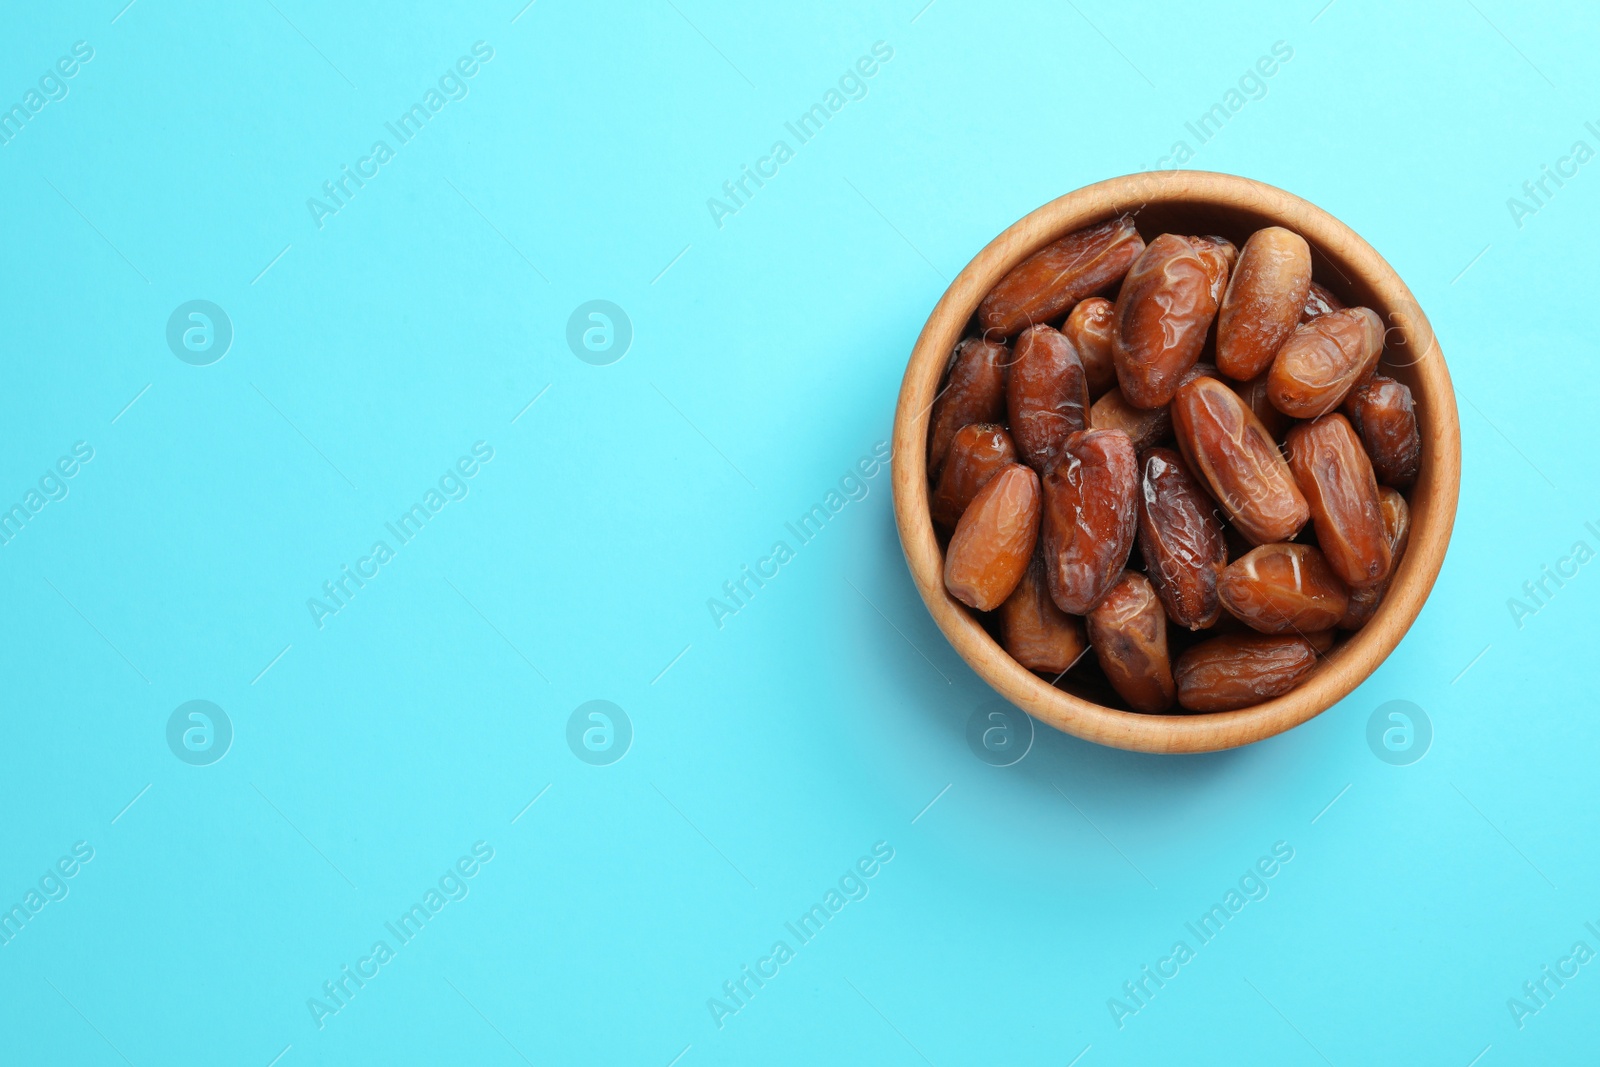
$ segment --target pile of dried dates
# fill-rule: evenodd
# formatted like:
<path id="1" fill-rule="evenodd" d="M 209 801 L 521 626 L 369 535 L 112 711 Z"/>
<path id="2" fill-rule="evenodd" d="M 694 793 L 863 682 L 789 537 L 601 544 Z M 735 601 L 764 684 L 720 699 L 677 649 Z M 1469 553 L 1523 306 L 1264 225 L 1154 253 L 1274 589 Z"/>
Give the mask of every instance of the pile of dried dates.
<path id="1" fill-rule="evenodd" d="M 1126 215 L 1062 237 L 1017 265 L 980 303 L 972 335 L 958 344 L 932 411 L 928 445 L 932 520 L 946 543 L 944 582 L 949 594 L 979 613 L 1017 662 L 1058 682 L 1071 670 L 1079 686 L 1146 713 L 1231 711 L 1279 696 L 1303 681 L 1343 631 L 1357 630 L 1375 615 L 1406 545 L 1410 518 L 1405 495 L 1419 473 L 1420 439 L 1411 390 L 1377 371 L 1386 331 L 1373 309 L 1345 306 L 1313 278 L 1311 248 L 1300 235 L 1278 226 L 1255 231 L 1240 249 L 1222 237 L 1161 234 L 1147 244 Z"/>

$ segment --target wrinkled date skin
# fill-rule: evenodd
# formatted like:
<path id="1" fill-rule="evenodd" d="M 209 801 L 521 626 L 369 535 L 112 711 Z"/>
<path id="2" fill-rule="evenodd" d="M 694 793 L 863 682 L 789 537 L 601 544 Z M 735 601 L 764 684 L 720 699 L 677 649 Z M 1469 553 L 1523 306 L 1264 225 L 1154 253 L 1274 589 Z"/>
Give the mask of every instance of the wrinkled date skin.
<path id="1" fill-rule="evenodd" d="M 1043 478 L 1042 540 L 1048 586 L 1052 599 L 1064 612 L 1085 615 L 1115 583 L 1130 556 L 1136 530 L 1137 458 L 1130 439 L 1121 431 L 1095 429 L 1074 434 L 1067 441 L 1058 462 Z"/>
<path id="2" fill-rule="evenodd" d="M 1351 594 L 1348 609 L 1339 624 L 1340 629 L 1353 630 L 1361 629 L 1374 616 L 1397 572 L 1409 539 L 1410 525 L 1409 507 L 1401 493 L 1390 487 L 1379 487 L 1380 507 L 1383 513 L 1386 535 L 1390 545 L 1392 562 L 1389 574 L 1382 582 L 1368 588 L 1355 590 Z"/>
<path id="3" fill-rule="evenodd" d="M 1009 338 L 1028 326 L 1056 319 L 1075 303 L 1110 287 L 1121 279 L 1146 247 L 1131 217 L 1124 216 L 1067 235 L 1033 254 L 1011 271 L 987 294 L 977 310 L 980 325 L 988 335 Z"/>
<path id="4" fill-rule="evenodd" d="M 1126 570 L 1087 617 L 1089 641 L 1104 672 L 1114 689 L 1137 711 L 1156 714 L 1170 708 L 1176 697 L 1167 643 L 1166 617 L 1152 584 L 1140 573 Z"/>
<path id="5" fill-rule="evenodd" d="M 1298 685 L 1316 666 L 1318 653 L 1312 643 L 1303 637 L 1254 634 L 1231 634 L 1215 638 L 1185 651 L 1179 658 L 1174 672 L 1180 706 L 1192 712 L 1218 712 L 1236 710 L 1280 696 Z"/>
<path id="6" fill-rule="evenodd" d="M 1127 402 L 1119 388 L 1113 388 L 1091 406 L 1089 425 L 1097 429 L 1117 429 L 1127 433 L 1137 452 L 1141 453 L 1149 447 L 1167 442 L 1172 438 L 1172 423 L 1169 407 L 1148 409 L 1135 407 Z M 1198 363 L 1184 376 L 1183 383 L 1200 376 L 1216 377 L 1216 369 L 1212 364 Z"/>
<path id="7" fill-rule="evenodd" d="M 963 514 L 950 541 L 945 560 L 944 581 L 949 594 L 975 610 L 990 611 L 1000 606 L 1013 592 L 1027 568 L 1035 548 L 1039 530 L 1040 492 L 1038 477 L 1029 467 L 1014 463 L 996 474 L 981 490 Z"/>
<path id="8" fill-rule="evenodd" d="M 1307 322 L 1316 316 L 1343 309 L 1347 306 L 1329 290 L 1317 282 L 1312 281 L 1301 315 L 1301 323 Z"/>
<path id="9" fill-rule="evenodd" d="M 1332 569 L 1350 588 L 1365 588 L 1381 582 L 1390 572 L 1392 559 L 1372 465 L 1352 427 L 1342 414 L 1334 413 L 1294 427 L 1287 437 L 1290 467 L 1309 505 L 1317 540 Z"/>
<path id="10" fill-rule="evenodd" d="M 1073 345 L 1083 365 L 1091 398 L 1098 399 L 1116 385 L 1116 373 L 1112 350 L 1114 326 L 1114 305 L 1105 297 L 1092 297 L 1081 301 L 1074 307 L 1062 327 L 1062 333 Z"/>
<path id="11" fill-rule="evenodd" d="M 1218 586 L 1221 600 L 1231 614 L 1259 632 L 1271 634 L 1312 633 L 1332 629 L 1347 612 L 1349 592 L 1316 546 L 1280 543 L 1258 547 L 1227 567 Z"/>
<path id="12" fill-rule="evenodd" d="M 1264 373 L 1246 382 L 1230 383 L 1232 387 L 1275 440 L 1280 440 L 1292 424 L 1294 420 L 1280 412 L 1271 401 L 1267 390 L 1268 374 Z"/>
<path id="13" fill-rule="evenodd" d="M 1238 531 L 1254 545 L 1292 540 L 1310 517 L 1309 506 L 1274 440 L 1237 394 L 1224 383 L 1212 377 L 1198 377 L 1184 384 L 1172 404 L 1172 418 L 1179 446 L 1191 470 L 1198 476 L 1231 519 Z"/>
<path id="14" fill-rule="evenodd" d="M 1371 376 L 1382 353 L 1384 329 L 1378 315 L 1369 308 L 1352 308 L 1326 313 L 1297 328 L 1278 350 L 1269 373 L 1268 392 L 1273 403 L 1281 412 L 1299 419 L 1313 419 L 1336 409 L 1351 389 Z"/>
<path id="15" fill-rule="evenodd" d="M 1187 239 L 1200 256 L 1207 269 L 1212 297 L 1219 307 L 1228 286 L 1231 273 L 1238 259 L 1239 249 L 1226 239 L 1218 236 L 1192 236 Z"/>
<path id="16" fill-rule="evenodd" d="M 1253 233 L 1247 241 L 1217 313 L 1217 366 L 1224 375 L 1239 381 L 1251 380 L 1267 370 L 1279 348 L 1298 325 L 1310 291 L 1312 267 L 1309 245 L 1301 236 L 1281 227 L 1267 227 Z"/>
<path id="17" fill-rule="evenodd" d="M 1016 340 L 1007 386 L 1007 410 L 1013 440 L 1022 459 L 1041 474 L 1048 469 L 1068 436 L 1087 427 L 1090 407 L 1085 371 L 1077 352 L 1067 338 L 1047 324 L 1027 327 Z"/>
<path id="18" fill-rule="evenodd" d="M 1127 274 L 1114 308 L 1116 330 L 1113 340 L 1113 354 L 1119 386 L 1126 401 L 1138 408 L 1158 408 L 1168 405 L 1184 376 L 1197 362 L 1218 305 L 1212 291 L 1214 263 L 1203 257 L 1189 239 L 1165 233 L 1152 241 Z"/>
<path id="19" fill-rule="evenodd" d="M 1407 385 L 1382 375 L 1374 375 L 1370 381 L 1353 389 L 1345 403 L 1344 410 L 1362 441 L 1372 461 L 1377 480 L 1382 484 L 1402 489 L 1410 488 L 1418 474 L 1421 448 L 1420 437 L 1412 393 Z"/>
<path id="20" fill-rule="evenodd" d="M 953 530 L 967 507 L 989 480 L 1003 468 L 1017 461 L 1016 450 L 1010 437 L 1001 426 L 985 423 L 972 423 L 959 429 L 953 440 L 931 502 L 932 517 L 937 525 L 946 530 Z"/>
<path id="21" fill-rule="evenodd" d="M 1000 423 L 1005 416 L 1005 387 L 1010 354 L 1006 346 L 970 337 L 958 346 L 945 388 L 934 401 L 931 417 L 928 468 L 931 477 L 939 474 L 956 433 L 964 426 L 973 423 Z"/>
<path id="22" fill-rule="evenodd" d="M 1043 558 L 1036 553 L 1021 581 L 999 610 L 1002 645 L 1013 658 L 1025 668 L 1058 676 L 1072 667 L 1089 647 L 1083 621 L 1061 611 L 1050 597 L 1047 586 Z"/>
<path id="23" fill-rule="evenodd" d="M 1152 583 L 1171 621 L 1192 631 L 1209 627 L 1217 622 L 1222 609 L 1217 583 L 1227 564 L 1227 545 L 1212 501 L 1174 450 L 1154 447 L 1141 455 L 1138 543 Z"/>

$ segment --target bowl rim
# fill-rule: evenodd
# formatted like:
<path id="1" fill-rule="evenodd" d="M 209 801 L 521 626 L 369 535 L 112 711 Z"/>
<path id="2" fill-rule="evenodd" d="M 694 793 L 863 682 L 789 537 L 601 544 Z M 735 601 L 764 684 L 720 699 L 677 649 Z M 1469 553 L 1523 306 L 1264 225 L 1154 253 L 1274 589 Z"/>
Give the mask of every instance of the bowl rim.
<path id="1" fill-rule="evenodd" d="M 1106 746 L 1152 753 L 1193 753 L 1229 749 L 1274 736 L 1313 718 L 1353 691 L 1394 649 L 1416 619 L 1439 573 L 1453 528 L 1459 493 L 1460 463 L 1459 419 L 1452 382 L 1437 338 L 1409 288 L 1376 250 L 1336 217 L 1300 197 L 1254 179 L 1208 171 L 1163 171 L 1125 175 L 1091 184 L 1050 201 L 1013 223 L 975 255 L 940 297 L 914 344 L 899 393 L 893 428 L 892 488 L 898 533 L 912 578 L 937 625 L 958 653 L 997 693 L 1035 718 L 1065 732 Z M 1285 695 L 1247 708 L 1218 713 L 1149 715 L 1102 706 L 1057 688 L 1013 660 L 965 607 L 947 593 L 942 582 L 943 557 L 931 522 L 926 464 L 926 439 L 931 406 L 950 356 L 985 293 L 1024 258 L 1067 233 L 1125 212 L 1136 214 L 1153 203 L 1253 213 L 1303 235 L 1318 255 L 1348 279 L 1357 277 L 1375 298 L 1371 303 L 1400 336 L 1384 353 L 1422 351 L 1408 365 L 1415 384 L 1422 455 L 1420 474 L 1408 497 L 1413 521 L 1406 553 L 1375 618 L 1332 649 L 1308 679 Z"/>

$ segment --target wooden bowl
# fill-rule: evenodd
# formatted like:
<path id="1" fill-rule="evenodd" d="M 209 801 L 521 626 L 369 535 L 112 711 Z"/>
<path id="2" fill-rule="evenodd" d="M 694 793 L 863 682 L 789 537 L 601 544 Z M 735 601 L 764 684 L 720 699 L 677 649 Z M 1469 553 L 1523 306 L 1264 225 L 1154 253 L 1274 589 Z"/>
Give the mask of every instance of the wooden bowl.
<path id="1" fill-rule="evenodd" d="M 939 300 L 918 338 L 902 383 L 894 425 L 893 491 L 899 536 L 912 576 L 933 617 L 956 651 L 996 691 L 1030 715 L 1063 731 L 1107 746 L 1156 753 L 1185 753 L 1221 750 L 1261 740 L 1305 722 L 1349 694 L 1393 650 L 1416 618 L 1440 570 L 1454 521 L 1459 488 L 1460 452 L 1458 414 L 1449 372 L 1430 326 L 1404 282 L 1376 251 L 1343 223 L 1310 203 L 1277 188 L 1247 178 L 1206 172 L 1178 171 L 1126 175 L 1079 189 L 1042 206 L 1004 231 L 969 263 Z M 1309 677 L 1290 693 L 1257 705 L 1224 713 L 1149 715 L 1110 708 L 1055 686 L 1014 661 L 968 609 L 945 591 L 942 554 L 930 517 L 926 443 L 931 406 L 956 343 L 971 332 L 977 304 L 1003 276 L 1030 254 L 1066 234 L 1128 211 L 1148 242 L 1161 232 L 1222 235 L 1241 247 L 1252 231 L 1276 224 L 1300 233 L 1312 246 L 1314 276 L 1348 304 L 1371 307 L 1389 325 L 1381 371 L 1406 383 L 1414 393 L 1422 444 L 1420 475 L 1408 498 L 1413 519 L 1409 545 L 1381 607 L 1371 622 L 1333 648 Z"/>

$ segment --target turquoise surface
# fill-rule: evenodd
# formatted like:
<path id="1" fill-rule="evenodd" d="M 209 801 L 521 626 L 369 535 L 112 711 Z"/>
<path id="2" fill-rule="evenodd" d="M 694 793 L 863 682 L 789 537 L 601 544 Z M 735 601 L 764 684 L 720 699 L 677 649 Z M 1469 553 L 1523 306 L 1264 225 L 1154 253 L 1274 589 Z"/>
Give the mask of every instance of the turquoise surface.
<path id="1" fill-rule="evenodd" d="M 6 761 L 0 780 L 0 1062 L 23 1064 L 712 1064 L 1579 1063 L 1600 1057 L 1600 803 L 1596 751 L 1595 227 L 1600 218 L 1595 20 L 1581 5 L 1302 3 L 825 3 L 791 6 L 648 0 L 634 4 L 75 0 L 0 13 L 0 354 L 0 669 Z M 886 442 L 904 362 L 926 313 L 967 259 L 1009 223 L 1063 191 L 1176 161 L 1281 185 L 1340 216 L 1397 267 L 1431 317 L 1459 389 L 1465 470 L 1457 532 L 1432 599 L 1396 653 L 1350 697 L 1308 725 L 1240 752 L 1165 760 L 1104 749 L 1052 732 L 983 737 L 993 696 L 942 640 L 910 583 L 892 524 Z"/>

